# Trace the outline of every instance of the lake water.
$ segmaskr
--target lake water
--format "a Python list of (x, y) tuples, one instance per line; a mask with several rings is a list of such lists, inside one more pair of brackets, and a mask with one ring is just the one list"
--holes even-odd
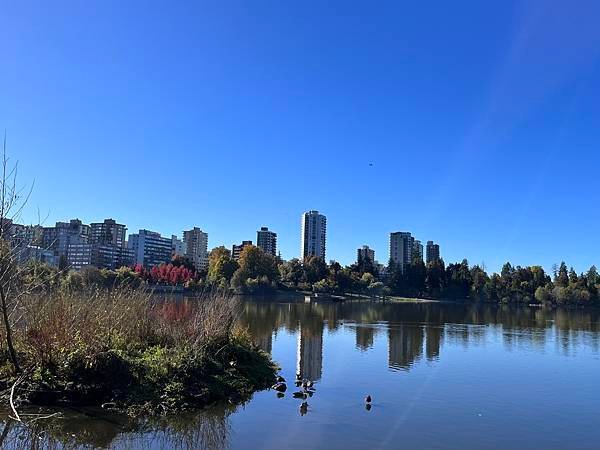
[[(461, 449), (600, 449), (600, 311), (474, 306), (446, 303), (400, 303), (357, 301), (342, 303), (308, 303), (290, 298), (279, 300), (245, 300), (242, 320), (262, 348), (272, 353), (289, 385), (285, 396), (279, 399), (274, 391), (258, 392), (244, 406), (220, 405), (199, 413), (137, 422), (118, 416), (92, 417), (95, 412), (66, 412), (66, 417), (27, 431), (14, 426), (5, 431), (7, 448), (54, 447), (174, 448), (291, 449), (325, 448), (330, 449), (416, 449), (420, 448)], [(308, 410), (300, 410), (301, 400), (292, 398), (296, 371), (315, 382), (316, 393), (308, 400)], [(373, 399), (371, 410), (367, 409), (363, 398), (369, 393)]]

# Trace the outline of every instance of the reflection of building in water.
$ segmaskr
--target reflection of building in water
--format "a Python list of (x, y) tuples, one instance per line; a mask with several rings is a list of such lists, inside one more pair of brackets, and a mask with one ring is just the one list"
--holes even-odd
[(297, 356), (297, 372), (303, 378), (314, 381), (320, 380), (322, 373), (323, 347), (323, 331), (322, 327), (314, 332), (301, 325), (298, 333)]
[(426, 334), (426, 356), (428, 360), (433, 360), (439, 358), (440, 348), (443, 330), (444, 329), (440, 326), (427, 325), (425, 330)]
[(364, 325), (359, 325), (355, 327), (356, 335), (356, 347), (361, 350), (365, 351), (373, 347), (375, 331), (377, 331), (372, 326)]
[(388, 329), (388, 341), (389, 345), (388, 356), (388, 363), (390, 368), (401, 369), (408, 369), (413, 363), (417, 359), (422, 355), (423, 347), (423, 329), (419, 326), (398, 325)]
[(261, 349), (266, 352), (270, 354), (272, 351), (272, 332), (261, 336), (257, 336), (253, 338), (254, 343)]

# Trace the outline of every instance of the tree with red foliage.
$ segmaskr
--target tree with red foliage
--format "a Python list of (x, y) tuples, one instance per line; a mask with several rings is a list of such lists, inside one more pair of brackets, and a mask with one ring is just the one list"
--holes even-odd
[(153, 284), (157, 284), (180, 285), (196, 279), (197, 273), (182, 265), (176, 266), (170, 263), (164, 263), (154, 267), (148, 272), (137, 272), (145, 275), (145, 279)]

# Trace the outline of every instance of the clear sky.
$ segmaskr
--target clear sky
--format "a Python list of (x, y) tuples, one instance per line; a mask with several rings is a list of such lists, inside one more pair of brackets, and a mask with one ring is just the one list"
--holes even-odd
[(0, 34), (0, 127), (7, 129), (9, 154), (20, 163), (20, 181), (36, 183), (23, 221), (36, 222), (39, 210), (46, 224), (77, 217), (89, 223), (111, 217), (128, 225), (130, 233), (144, 227), (169, 235), (197, 225), (209, 233), (209, 247), (252, 239), (261, 225), (277, 231), (283, 258), (299, 256), (301, 212), (318, 208), (328, 219), (327, 258), (350, 264), (363, 243), (373, 247), (379, 260), (387, 262), (389, 231), (410, 231), (421, 241), (436, 240), (447, 263), (465, 258), (497, 271), (505, 260), (521, 265), (542, 264), (547, 268), (563, 259), (580, 271), (600, 262), (599, 224), (600, 110), (600, 1), (590, 1), (327, 2), (247, 1), (140, 2), (130, 1), (2, 2)]

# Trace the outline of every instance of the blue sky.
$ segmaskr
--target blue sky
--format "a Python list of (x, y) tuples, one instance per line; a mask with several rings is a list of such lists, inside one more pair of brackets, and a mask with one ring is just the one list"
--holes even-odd
[(210, 247), (256, 238), (255, 230), (264, 224), (277, 232), (283, 258), (299, 256), (300, 214), (316, 208), (328, 216), (327, 258), (351, 263), (359, 246), (368, 243), (382, 262), (388, 259), (388, 234), (392, 231), (411, 231), (418, 239), (438, 241), (446, 262), (466, 258), (496, 271), (505, 260), (524, 265), (540, 263), (547, 268), (563, 259), (580, 271), (600, 262), (599, 228), (600, 106), (600, 3), (593, 1), (502, 1), (450, 2), (292, 2), (270, 1), (244, 2), (5, 2), (0, 30), (0, 127), (7, 129), (9, 154), (19, 161), (21, 182), (36, 181), (24, 222), (36, 222), (39, 210), (46, 224), (75, 217), (91, 223), (110, 216), (128, 225), (130, 232), (145, 227), (168, 235), (196, 225), (208, 232)]

